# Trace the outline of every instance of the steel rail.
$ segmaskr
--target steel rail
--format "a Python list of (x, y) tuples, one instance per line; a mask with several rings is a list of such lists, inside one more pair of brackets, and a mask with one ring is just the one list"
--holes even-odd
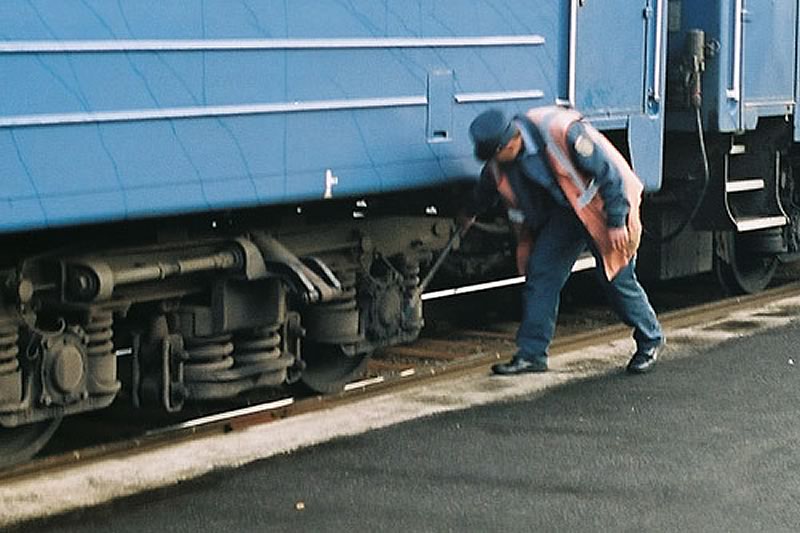
[[(351, 383), (342, 393), (301, 399), (285, 398), (217, 415), (212, 415), (151, 431), (133, 439), (90, 447), (39, 459), (0, 471), (0, 482), (47, 475), (87, 463), (139, 453), (202, 437), (227, 433), (289, 417), (342, 405), (368, 398), (440, 380), (487, 372), (492, 364), (511, 355), (511, 348), (491, 354), (482, 353), (458, 359), (442, 356), (441, 344), (431, 350), (414, 348), (415, 357), (437, 361), (437, 365), (428, 367), (379, 362), (376, 366), (390, 373)], [(660, 314), (662, 325), (668, 330), (720, 320), (738, 311), (762, 307), (771, 302), (800, 295), (800, 282), (795, 282), (754, 295), (739, 296), (693, 306)], [(551, 355), (555, 357), (570, 352), (626, 338), (630, 333), (630, 328), (622, 324), (590, 329), (579, 333), (555, 338), (551, 348)], [(513, 341), (513, 334), (477, 331), (463, 331), (464, 336)]]

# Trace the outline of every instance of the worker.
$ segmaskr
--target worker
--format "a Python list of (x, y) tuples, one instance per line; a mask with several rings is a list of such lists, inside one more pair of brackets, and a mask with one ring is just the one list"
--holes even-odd
[(662, 329), (646, 294), (635, 275), (635, 259), (641, 234), (639, 210), (643, 186), (627, 162), (606, 137), (585, 121), (576, 110), (553, 106), (537, 108), (508, 120), (500, 109), (491, 109), (480, 114), (469, 127), (477, 158), (485, 164), (462, 220), (462, 224), (471, 225), (477, 214), (502, 201), (517, 235), (517, 268), (526, 278), (523, 294), (523, 314), (516, 340), (518, 349), (511, 361), (492, 366), (493, 373), (504, 375), (546, 371), (548, 367), (548, 348), (554, 334), (561, 292), (579, 255), (588, 248), (596, 260), (598, 273), (611, 305), (622, 321), (633, 328), (636, 349), (627, 366), (629, 373), (644, 373), (653, 369), (664, 340)]

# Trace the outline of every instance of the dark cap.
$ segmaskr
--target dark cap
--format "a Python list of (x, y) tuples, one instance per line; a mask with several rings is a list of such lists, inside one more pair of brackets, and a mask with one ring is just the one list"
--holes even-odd
[(498, 109), (490, 109), (483, 112), (474, 119), (470, 126), (469, 132), (475, 147), (475, 156), (482, 161), (486, 161), (492, 158), (499, 149), (511, 140), (517, 130), (511, 121), (507, 119), (502, 111)]

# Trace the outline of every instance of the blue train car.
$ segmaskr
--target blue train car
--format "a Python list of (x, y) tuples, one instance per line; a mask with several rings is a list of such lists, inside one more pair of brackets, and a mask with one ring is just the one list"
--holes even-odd
[(797, 110), (798, 80), (797, 56), (798, 2), (794, 0), (759, 1), (755, 0), (670, 0), (668, 8), (668, 94), (666, 116), (664, 188), (648, 208), (654, 233), (673, 233), (691, 220), (691, 227), (672, 240), (666, 239), (648, 248), (641, 266), (655, 277), (667, 278), (714, 269), (722, 283), (733, 292), (753, 292), (763, 289), (771, 280), (779, 261), (794, 260), (800, 248), (798, 228), (798, 199), (795, 183), (796, 142), (800, 139)]
[(48, 439), (63, 416), (104, 407), (118, 397), (176, 412), (187, 402), (231, 397), (256, 388), (298, 381), (319, 391), (335, 390), (361, 370), (373, 349), (414, 339), (423, 325), (419, 275), (450, 239), (454, 228), (445, 205), (455, 185), (475, 178), (479, 170), (466, 132), (472, 118), (491, 105), (515, 114), (540, 105), (573, 105), (602, 129), (628, 154), (650, 192), (661, 188), (666, 87), (667, 3), (663, 0), (545, 1), (509, 3), (496, 0), (349, 0), (127, 0), (3, 0), (0, 9), (0, 243), (0, 465), (31, 454)]
[[(598, 2), (535, 2), (509, 7), (493, 1), (423, 0), (377, 4), (369, 1), (236, 2), (197, 0), (118, 2), (35, 2), (8, 0), (0, 6), (0, 75), (6, 81), (0, 105), (0, 157), (4, 187), (0, 207), (0, 231), (13, 231), (380, 193), (440, 184), (477, 173), (466, 133), (468, 123), (485, 104), (500, 104), (518, 113), (536, 105), (564, 102), (574, 105), (605, 128), (629, 129), (641, 148), (641, 165), (651, 190), (659, 185), (660, 101), (664, 94), (659, 65), (664, 34), (659, 28), (665, 3), (650, 0)], [(614, 41), (608, 41), (608, 11), (618, 15)]]

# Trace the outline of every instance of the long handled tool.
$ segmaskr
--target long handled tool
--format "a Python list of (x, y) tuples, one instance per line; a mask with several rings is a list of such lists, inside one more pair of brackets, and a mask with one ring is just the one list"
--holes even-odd
[(456, 244), (458, 242), (466, 235), (475, 219), (474, 216), (469, 223), (459, 227), (458, 231), (455, 232), (439, 255), (421, 283), (417, 290), (421, 294), (425, 290), (444, 261)]

